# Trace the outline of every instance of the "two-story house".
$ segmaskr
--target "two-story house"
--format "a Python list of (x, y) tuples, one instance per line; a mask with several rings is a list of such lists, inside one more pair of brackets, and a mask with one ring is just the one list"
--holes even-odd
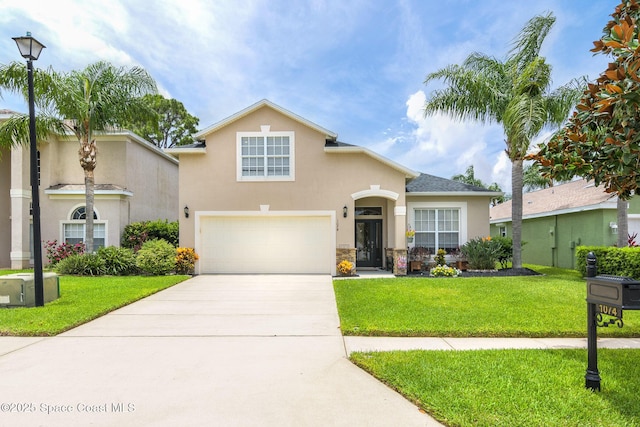
[[(451, 252), (471, 238), (489, 235), (489, 201), (497, 193), (449, 180), (419, 173), (364, 148), (339, 142), (336, 134), (267, 100), (263, 100), (201, 131), (195, 137), (198, 143), (164, 150), (180, 159), (179, 178), (179, 204), (184, 213), (180, 219), (180, 246), (194, 247), (200, 258), (196, 268), (196, 273), (336, 273), (336, 265), (342, 258), (355, 262), (358, 268), (382, 268), (392, 264), (396, 274), (406, 274), (407, 248), (416, 245), (427, 247), (434, 253), (439, 247)], [(409, 229), (416, 232), (410, 243), (406, 235)]]
[[(127, 224), (137, 221), (163, 219), (174, 221), (178, 219), (178, 161), (133, 133), (126, 131), (118, 131), (97, 136), (98, 162), (95, 172), (94, 241), (95, 246), (119, 246), (121, 234)], [(84, 241), (85, 205), (84, 173), (78, 161), (78, 141), (72, 136), (51, 135), (48, 139), (38, 144), (40, 202), (41, 210), (41, 233), (43, 242), (52, 241), (76, 243)], [(26, 145), (0, 151), (0, 268), (28, 268), (33, 263), (32, 250), (32, 228), (30, 210), (31, 196), (29, 149)], [(13, 112), (2, 110), (0, 114), (0, 121), (9, 117)]]

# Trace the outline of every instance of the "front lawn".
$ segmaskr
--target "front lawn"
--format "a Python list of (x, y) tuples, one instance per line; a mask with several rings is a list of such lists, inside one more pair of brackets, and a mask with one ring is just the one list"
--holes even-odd
[(640, 426), (640, 401), (637, 397), (640, 375), (639, 350), (598, 349), (602, 391), (597, 393), (586, 389), (584, 377), (587, 361), (587, 351), (580, 349), (557, 350), (410, 351), (406, 352), (355, 353), (350, 356), (355, 363), (395, 389), (444, 424), (451, 426), (519, 426), (523, 427), (608, 426)]
[[(518, 337), (586, 337), (586, 282), (576, 271), (538, 266), (527, 266), (545, 275), (512, 277), (403, 278), (343, 280), (334, 280), (334, 286), (343, 335), (394, 336)], [(598, 328), (598, 336), (640, 337), (640, 311), (628, 311), (624, 311), (624, 327)]]
[(168, 276), (143, 277), (139, 276), (112, 276), (90, 277), (60, 276), (60, 298), (47, 304), (43, 307), (27, 308), (0, 308), (0, 336), (50, 336), (58, 334), (164, 289), (186, 280), (189, 276), (174, 275)]

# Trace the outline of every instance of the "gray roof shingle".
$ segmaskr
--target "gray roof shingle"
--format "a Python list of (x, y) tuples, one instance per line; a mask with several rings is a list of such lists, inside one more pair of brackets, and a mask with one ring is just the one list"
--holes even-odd
[(482, 187), (474, 186), (457, 181), (443, 178), (423, 173), (421, 173), (418, 177), (409, 182), (406, 186), (407, 193), (428, 193), (451, 192), (488, 192), (492, 191)]

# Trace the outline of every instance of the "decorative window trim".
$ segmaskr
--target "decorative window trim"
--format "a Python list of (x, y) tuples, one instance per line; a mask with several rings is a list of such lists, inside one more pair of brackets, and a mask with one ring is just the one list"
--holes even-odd
[[(236, 132), (236, 146), (237, 150), (236, 157), (236, 177), (238, 182), (257, 182), (290, 181), (295, 181), (295, 132), (291, 131), (270, 131), (270, 126), (261, 126), (261, 131), (257, 132)], [(246, 137), (254, 137), (266, 139), (268, 137), (289, 137), (289, 175), (285, 176), (270, 176), (266, 175), (256, 176), (243, 176), (242, 153), (242, 139)], [(267, 165), (264, 164), (265, 172), (267, 171)], [(265, 151), (265, 159), (268, 157)]]
[[(60, 221), (60, 242), (66, 242), (65, 233), (65, 227), (68, 225), (78, 224), (83, 226), (83, 230), (86, 223), (86, 220), (67, 220), (63, 221)], [(108, 221), (94, 220), (94, 249), (96, 249), (95, 244), (95, 225), (104, 225), (104, 245), (105, 247), (109, 245), (108, 238)], [(86, 238), (86, 234), (81, 241), (84, 243)], [(83, 232), (86, 233), (86, 231)]]
[[(84, 226), (86, 223), (86, 219), (72, 219), (79, 209), (86, 207), (84, 204), (78, 204), (69, 210), (67, 217), (68, 219), (60, 221), (60, 242), (64, 243), (66, 241), (65, 230), (66, 225), (75, 224), (79, 224)], [(94, 206), (94, 241), (95, 239), (95, 225), (100, 225), (104, 226), (104, 245), (105, 247), (109, 245), (108, 238), (108, 220), (99, 220), (100, 216)], [(82, 241), (84, 242), (86, 238), (86, 234)]]
[[(459, 209), (459, 227), (458, 236), (459, 240), (458, 245), (464, 244), (468, 239), (467, 221), (468, 207), (466, 202), (411, 202), (407, 204), (408, 206), (408, 211), (407, 222), (411, 227), (411, 229), (415, 230), (415, 210), (434, 209), (438, 210), (449, 209)], [(415, 245), (413, 242), (409, 246)]]

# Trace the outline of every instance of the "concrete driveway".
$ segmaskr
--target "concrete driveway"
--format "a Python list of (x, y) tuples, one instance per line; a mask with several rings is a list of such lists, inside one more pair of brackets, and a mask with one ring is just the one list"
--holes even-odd
[(424, 426), (439, 425), (399, 395), (353, 365), (348, 361), (340, 331), (331, 278), (327, 276), (251, 275), (214, 275), (196, 277), (68, 332), (52, 338), (0, 338), (0, 402), (1, 406), (0, 425), (177, 426)]

